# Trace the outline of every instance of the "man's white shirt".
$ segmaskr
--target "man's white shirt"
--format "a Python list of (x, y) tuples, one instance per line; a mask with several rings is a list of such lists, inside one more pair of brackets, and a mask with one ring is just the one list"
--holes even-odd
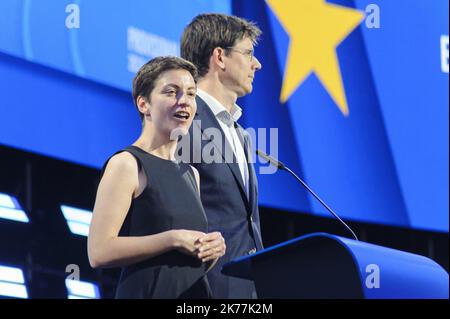
[(247, 161), (245, 155), (244, 149), (240, 141), (235, 128), (234, 125), (227, 125), (223, 118), (225, 111), (230, 116), (232, 121), (235, 122), (242, 116), (242, 109), (238, 105), (234, 104), (230, 114), (227, 110), (219, 101), (201, 89), (197, 89), (197, 95), (206, 103), (213, 113), (226, 137), (227, 140), (231, 146), (238, 163), (242, 179), (247, 197), (249, 196), (249, 177)]

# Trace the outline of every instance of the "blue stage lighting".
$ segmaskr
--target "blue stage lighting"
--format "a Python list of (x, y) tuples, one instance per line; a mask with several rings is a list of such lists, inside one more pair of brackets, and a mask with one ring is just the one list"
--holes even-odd
[(68, 299), (100, 299), (100, 294), (99, 289), (97, 285), (89, 282), (77, 281), (79, 280), (66, 279), (65, 283), (68, 293)]
[(0, 218), (21, 222), (28, 223), (29, 219), (26, 214), (24, 210), (23, 210), (15, 197), (0, 192)]
[(28, 294), (27, 289), (25, 283), (23, 272), (20, 268), (16, 268), (7, 266), (0, 265), (0, 296), (3, 296), (15, 298), (21, 298), (28, 299)]
[(61, 205), (61, 210), (66, 220), (70, 230), (72, 233), (83, 236), (88, 236), (89, 228), (92, 216), (92, 212), (85, 210), (64, 205)]

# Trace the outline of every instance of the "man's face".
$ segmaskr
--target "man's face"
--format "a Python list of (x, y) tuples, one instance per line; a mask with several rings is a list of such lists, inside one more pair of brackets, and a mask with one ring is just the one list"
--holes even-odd
[(246, 37), (236, 43), (232, 48), (228, 48), (229, 54), (224, 56), (225, 69), (223, 75), (223, 82), (225, 86), (236, 93), (238, 97), (250, 94), (253, 88), (252, 84), (256, 71), (260, 70), (262, 66), (256, 57), (253, 56), (254, 48), (252, 41)]

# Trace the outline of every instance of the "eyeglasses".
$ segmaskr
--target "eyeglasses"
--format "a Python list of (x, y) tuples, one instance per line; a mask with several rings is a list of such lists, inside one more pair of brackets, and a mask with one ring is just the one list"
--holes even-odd
[(225, 49), (232, 51), (234, 51), (244, 55), (248, 57), (251, 63), (255, 58), (254, 54), (254, 50), (250, 49), (245, 50), (239, 49), (232, 47), (226, 47)]

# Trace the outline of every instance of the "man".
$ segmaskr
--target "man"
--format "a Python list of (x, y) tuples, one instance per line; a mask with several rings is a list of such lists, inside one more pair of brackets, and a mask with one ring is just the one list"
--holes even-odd
[[(190, 61), (198, 68), (199, 76), (197, 95), (197, 113), (190, 131), (189, 150), (183, 150), (185, 143), (180, 143), (182, 154), (188, 151), (191, 163), (199, 170), (200, 176), (201, 198), (208, 220), (209, 231), (221, 232), (227, 247), (225, 254), (208, 274), (214, 298), (257, 298), (253, 281), (222, 275), (221, 270), (223, 264), (236, 258), (253, 253), (262, 248), (257, 197), (257, 180), (251, 160), (250, 137), (237, 122), (243, 111), (236, 105), (237, 98), (251, 93), (255, 72), (261, 69), (261, 64), (253, 54), (255, 45), (261, 33), (260, 29), (252, 23), (238, 17), (219, 14), (203, 14), (198, 16), (185, 28), (181, 42), (181, 56)], [(207, 159), (213, 153), (214, 161)], [(215, 131), (221, 134), (209, 134)]]

